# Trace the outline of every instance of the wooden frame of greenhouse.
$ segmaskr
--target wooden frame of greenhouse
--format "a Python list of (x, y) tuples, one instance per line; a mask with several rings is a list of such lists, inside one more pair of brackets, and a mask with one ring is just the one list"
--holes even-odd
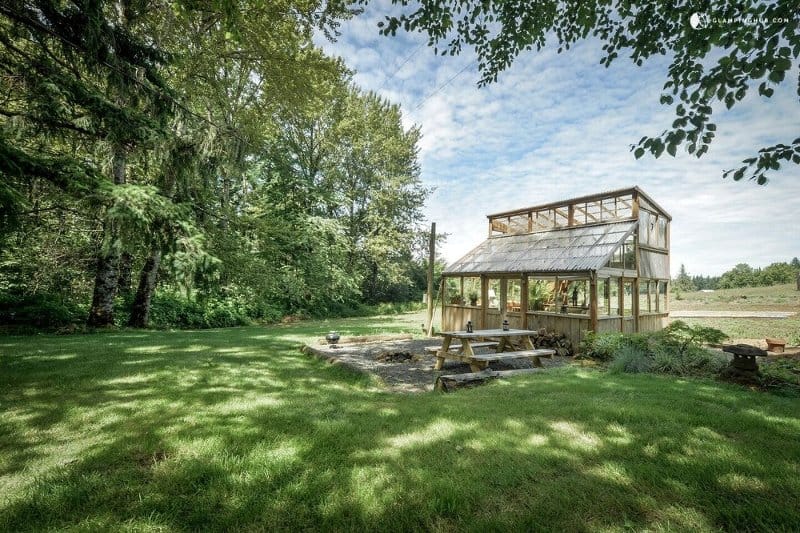
[(663, 328), (669, 307), (669, 249), (671, 216), (638, 187), (634, 187), (521, 209), (489, 215), (489, 238), (443, 271), (442, 287), (442, 329), (461, 331), (470, 320), (476, 329), (499, 328), (506, 319), (512, 328), (541, 329), (563, 333), (577, 344), (587, 332), (625, 332), (654, 331)]

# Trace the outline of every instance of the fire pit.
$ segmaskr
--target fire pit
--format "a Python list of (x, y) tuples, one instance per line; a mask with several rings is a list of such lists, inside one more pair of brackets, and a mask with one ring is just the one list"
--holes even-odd
[(340, 337), (339, 333), (335, 331), (330, 331), (325, 337), (325, 338), (329, 345), (333, 346), (331, 347), (336, 347), (337, 343), (340, 339)]

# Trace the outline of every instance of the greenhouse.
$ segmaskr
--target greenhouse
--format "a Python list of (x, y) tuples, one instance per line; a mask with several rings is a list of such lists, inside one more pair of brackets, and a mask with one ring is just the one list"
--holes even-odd
[(489, 238), (446, 269), (443, 275), (442, 324), (443, 330), (460, 330), (469, 320), (480, 329), (498, 328), (507, 319), (512, 328), (541, 329), (563, 333), (577, 344), (587, 332), (631, 332), (660, 330), (668, 316), (669, 256), (669, 231), (671, 216), (638, 187), (634, 187), (511, 211), (488, 215)]

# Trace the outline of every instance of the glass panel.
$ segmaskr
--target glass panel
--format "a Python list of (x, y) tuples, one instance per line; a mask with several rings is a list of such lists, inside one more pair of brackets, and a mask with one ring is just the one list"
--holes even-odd
[(640, 242), (643, 244), (647, 244), (651, 242), (651, 225), (654, 221), (654, 219), (650, 214), (650, 213), (644, 210), (640, 210), (640, 215), (639, 232)]
[(500, 295), (501, 297), (500, 286), (501, 280), (497, 279), (488, 279), (488, 308), (500, 309)]
[(632, 270), (636, 268), (635, 255), (634, 237), (630, 236), (625, 242), (623, 246), (624, 252), (624, 264), (623, 268)]
[(624, 303), (623, 316), (632, 316), (633, 312), (633, 308), (632, 304), (634, 295), (633, 294), (633, 283), (630, 281), (625, 281), (623, 284), (623, 291)]
[(668, 299), (667, 301), (668, 281), (658, 281), (657, 299), (659, 307), (659, 312), (668, 312)]
[(667, 232), (667, 221), (665, 218), (661, 217), (658, 222), (657, 246), (664, 247), (665, 249), (666, 245), (667, 240), (666, 236)]
[(619, 303), (619, 278), (613, 277), (609, 279), (609, 315), (616, 316), (620, 316)]
[(650, 291), (650, 280), (639, 280), (639, 314), (652, 312), (651, 304)]
[(538, 279), (530, 278), (528, 282), (528, 309), (531, 311), (541, 311), (548, 310), (552, 310), (554, 305), (555, 287), (555, 281), (553, 278), (545, 279)]
[(464, 277), (464, 290), (463, 294), (466, 301), (472, 306), (481, 306), (481, 279), (478, 277)]
[(461, 278), (448, 277), (450, 278), (446, 278), (445, 289), (445, 300), (448, 304), (452, 304), (456, 305), (463, 304), (463, 300), (461, 292)]
[(597, 302), (598, 316), (605, 316), (609, 314), (608, 303), (608, 279), (597, 279), (597, 291), (596, 298)]
[(567, 312), (571, 314), (589, 314), (589, 280), (575, 280), (568, 283), (566, 294), (568, 298), (567, 303)]
[(507, 282), (507, 311), (517, 312), (521, 311), (521, 280), (517, 279), (509, 279)]

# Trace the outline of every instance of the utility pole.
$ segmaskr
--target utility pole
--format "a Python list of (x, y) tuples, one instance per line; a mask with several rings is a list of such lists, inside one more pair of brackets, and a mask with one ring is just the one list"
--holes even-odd
[(434, 221), (431, 226), (429, 245), (429, 255), (427, 279), (427, 336), (432, 336), (433, 330), (433, 326), (432, 322), (433, 318), (433, 307), (434, 303), (433, 286), (434, 270), (435, 252), (436, 230), (436, 224)]

